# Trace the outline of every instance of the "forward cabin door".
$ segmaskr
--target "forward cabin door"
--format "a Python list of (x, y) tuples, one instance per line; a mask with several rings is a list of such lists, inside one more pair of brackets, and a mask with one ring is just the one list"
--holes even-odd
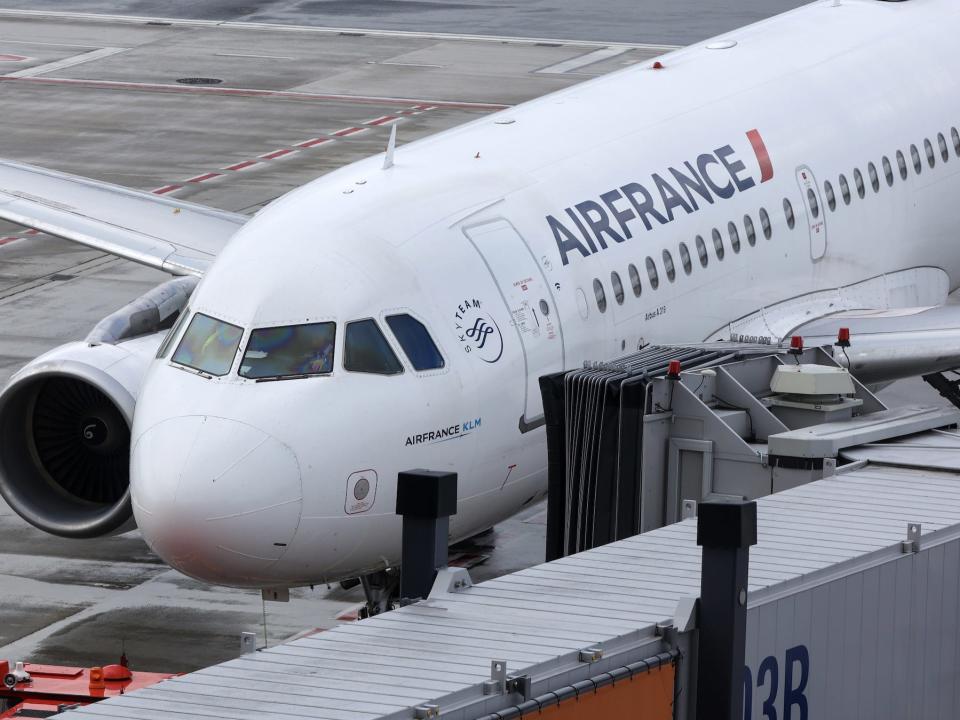
[(464, 228), (464, 232), (477, 251), (496, 284), (523, 352), (526, 388), (523, 413), (519, 420), (520, 432), (527, 432), (545, 423), (539, 383), (540, 376), (564, 370), (564, 353), (561, 323), (550, 285), (534, 255), (523, 238), (509, 221), (500, 219)]
[(797, 171), (797, 178), (802, 196), (809, 228), (811, 260), (816, 261), (824, 257), (827, 247), (827, 232), (825, 218), (826, 209), (823, 203), (819, 188), (812, 172), (807, 166), (800, 166)]

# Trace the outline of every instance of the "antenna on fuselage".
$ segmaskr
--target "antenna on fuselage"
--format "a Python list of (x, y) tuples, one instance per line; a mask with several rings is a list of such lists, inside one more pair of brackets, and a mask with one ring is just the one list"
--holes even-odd
[(394, 156), (396, 143), (397, 125), (395, 124), (391, 126), (391, 131), (385, 153), (383, 169), (386, 170), (394, 166)]

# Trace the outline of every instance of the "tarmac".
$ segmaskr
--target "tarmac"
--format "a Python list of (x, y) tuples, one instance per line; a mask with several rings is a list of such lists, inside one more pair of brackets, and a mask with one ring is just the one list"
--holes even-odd
[[(39, 15), (0, 12), (1, 156), (236, 211), (252, 212), (293, 188), (344, 164), (382, 151), (392, 125), (397, 125), (399, 145), (500, 109), (657, 56), (663, 47), (293, 27)], [(91, 665), (114, 662), (124, 650), (138, 670), (186, 672), (237, 656), (241, 631), (256, 632), (261, 646), (331, 626), (363, 600), (359, 589), (317, 587), (294, 590), (290, 603), (262, 603), (258, 593), (205, 586), (166, 568), (135, 533), (89, 541), (61, 540), (31, 528), (0, 502), (0, 658), (59, 664)], [(12, 226), (0, 224), (0, 383), (36, 356), (64, 342), (82, 338), (98, 320), (164, 280), (165, 275), (110, 256)], [(456, 555), (468, 564), (487, 558), (470, 571), (478, 581), (543, 562), (545, 516), (540, 505), (505, 523)], [(940, 401), (921, 381), (911, 381), (886, 391), (892, 402)], [(178, 82), (189, 78), (207, 78), (210, 85)]]
[[(0, 13), (0, 96), (3, 102), (1, 156), (235, 211), (252, 212), (291, 189), (354, 160), (382, 152), (392, 124), (397, 124), (399, 144), (660, 54), (663, 48), (586, 44), (254, 26), (231, 27), (192, 22), (162, 24), (124, 19), (53, 17)], [(256, 632), (261, 646), (332, 625), (362, 602), (362, 591), (322, 587), (294, 590), (290, 603), (262, 603), (258, 593), (206, 586), (165, 567), (135, 533), (89, 541), (62, 540), (35, 530), (0, 503), (0, 658), (82, 666), (115, 662), (124, 650), (137, 669), (183, 673), (237, 656), (241, 631)], [(167, 278), (162, 273), (10, 225), (0, 225), (0, 383), (36, 356), (60, 344), (84, 337), (97, 321)], [(491, 556), (471, 571), (479, 580), (542, 562), (545, 519), (539, 506), (507, 522), (456, 556), (468, 563)], [(210, 78), (214, 84), (183, 84), (187, 78)]]

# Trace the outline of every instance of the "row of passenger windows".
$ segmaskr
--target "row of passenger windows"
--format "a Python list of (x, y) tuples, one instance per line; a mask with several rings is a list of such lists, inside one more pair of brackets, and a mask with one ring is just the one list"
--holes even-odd
[[(240, 377), (258, 380), (328, 374), (332, 372), (336, 335), (336, 322), (322, 322), (298, 325), (253, 329), (251, 333), (238, 370)], [(195, 313), (172, 358), (173, 362), (215, 376), (225, 376), (232, 367), (244, 333), (242, 328), (201, 313)], [(345, 370), (352, 372), (392, 375), (403, 373), (403, 366), (377, 322), (371, 318), (345, 323), (343, 365)], [(413, 368), (419, 372), (444, 368), (443, 357), (423, 324), (408, 314), (396, 314), (385, 317), (386, 324)], [(190, 312), (185, 310), (158, 350), (158, 357), (164, 357)]]
[[(854, 191), (861, 200), (866, 196), (868, 179), (874, 193), (879, 193), (881, 186), (881, 176), (874, 162), (868, 162), (866, 180), (859, 168), (854, 168), (852, 188), (846, 175), (840, 174), (838, 180), (840, 197), (845, 205), (850, 205)], [(916, 176), (922, 174), (924, 156), (930, 169), (936, 166), (938, 151), (943, 163), (950, 160), (950, 148), (947, 138), (942, 132), (936, 136), (936, 148), (930, 138), (923, 141), (923, 157), (916, 144), (909, 147), (910, 163)], [(693, 268), (691, 250), (685, 242), (680, 242), (678, 248), (679, 261), (685, 274), (690, 275)], [(655, 290), (660, 286), (660, 277), (655, 260), (648, 256), (644, 261), (650, 287)], [(662, 252), (662, 263), (665, 275), (670, 282), (675, 282), (677, 272), (671, 252), (665, 248)], [(598, 277), (592, 282), (598, 310), (602, 313), (607, 309), (606, 291), (602, 281)], [(734, 222), (728, 222), (727, 229), (729, 244), (734, 253), (739, 253), (741, 248), (741, 231)], [(624, 287), (619, 272), (613, 271), (610, 278), (614, 299), (621, 306), (625, 299)], [(717, 261), (723, 261), (725, 254), (723, 234), (715, 227), (710, 234)], [(746, 214), (743, 219), (744, 236), (751, 247), (755, 245), (758, 233), (752, 217)], [(698, 234), (695, 239), (695, 249), (701, 267), (706, 268), (709, 262), (707, 242)], [(634, 297), (640, 297), (642, 293), (641, 277), (636, 265), (629, 264), (628, 274)], [(832, 182), (828, 180), (824, 184), (824, 196), (830, 211), (836, 210), (838, 203), (837, 193)], [(772, 226), (768, 212), (763, 208), (759, 209), (760, 232), (768, 241), (772, 236)], [(903, 181), (910, 174), (906, 154), (899, 150), (895, 154), (896, 170)], [(883, 178), (888, 186), (893, 186), (895, 179), (893, 164), (887, 156), (883, 156), (881, 162)], [(807, 189), (807, 200), (813, 220), (821, 216), (820, 202), (814, 189)], [(783, 203), (784, 219), (789, 230), (796, 227), (796, 215), (790, 200), (784, 197)], [(954, 127), (950, 132), (954, 153), (960, 158), (960, 131)]]
[[(929, 138), (923, 139), (923, 154), (917, 145), (911, 144), (907, 152), (898, 149), (892, 162), (888, 156), (881, 157), (881, 167), (883, 179), (888, 187), (893, 187), (897, 173), (901, 180), (907, 180), (912, 166), (913, 173), (918, 176), (922, 174), (924, 163), (931, 169), (935, 168), (938, 154), (944, 164), (950, 160), (950, 145), (952, 143), (955, 156), (960, 157), (960, 131), (954, 127), (950, 129), (950, 142), (943, 132), (936, 135), (936, 147)], [(853, 190), (845, 174), (839, 175), (838, 182), (840, 197), (845, 205), (850, 205), (854, 191), (861, 200), (865, 197), (867, 179), (873, 192), (878, 193), (881, 188), (881, 174), (874, 162), (868, 162), (867, 167), (867, 178), (865, 179), (859, 168), (853, 170)], [(835, 211), (838, 205), (837, 193), (832, 182), (828, 180), (824, 184), (824, 194), (829, 211)], [(808, 199), (814, 219), (820, 216), (820, 209), (816, 194), (812, 190), (808, 190)]]
[[(761, 208), (758, 214), (759, 228), (751, 215), (744, 215), (742, 227), (731, 221), (726, 225), (726, 240), (734, 254), (742, 250), (742, 238), (750, 247), (755, 247), (759, 235), (770, 241), (773, 229), (769, 214), (765, 208)], [(694, 238), (692, 250), (687, 242), (680, 242), (677, 251), (679, 266), (685, 275), (690, 275), (694, 268), (694, 255), (702, 268), (708, 267), (710, 260), (708, 241), (700, 234)], [(663, 272), (669, 282), (674, 282), (679, 274), (671, 250), (664, 249), (661, 254)], [(724, 235), (717, 227), (711, 231), (709, 241), (717, 260), (722, 261), (726, 254)], [(647, 256), (644, 264), (648, 282), (652, 291), (660, 287), (660, 272), (654, 258)], [(639, 298), (643, 291), (641, 276), (637, 266), (631, 263), (626, 270), (633, 296)], [(610, 278), (614, 299), (619, 306), (625, 302), (624, 284), (618, 271), (612, 271)], [(593, 288), (598, 309), (602, 314), (607, 308), (606, 289), (601, 279), (594, 279)], [(786, 199), (784, 204), (788, 225), (792, 228), (794, 224), (792, 207)]]

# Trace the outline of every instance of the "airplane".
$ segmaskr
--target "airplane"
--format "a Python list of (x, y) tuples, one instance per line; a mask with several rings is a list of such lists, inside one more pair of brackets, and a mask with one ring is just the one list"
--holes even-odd
[(951, 0), (824, 0), (351, 164), (291, 192), (250, 217), (9, 161), (0, 164), (0, 218), (166, 271), (173, 279), (102, 321), (86, 339), (52, 350), (19, 371), (0, 394), (0, 492), (13, 509), (36, 527), (63, 537), (88, 538), (137, 529), (166, 563), (203, 582), (250, 588), (295, 587), (372, 575), (399, 563), (401, 519), (395, 515), (396, 473), (418, 467), (458, 472), (460, 497), (449, 527), (451, 542), (478, 534), (546, 495), (547, 455), (539, 376), (630, 353), (646, 344), (718, 340), (777, 344), (813, 323), (835, 320), (854, 329), (849, 367), (875, 384), (960, 366), (960, 307), (946, 302), (960, 283), (960, 81), (960, 6)]

